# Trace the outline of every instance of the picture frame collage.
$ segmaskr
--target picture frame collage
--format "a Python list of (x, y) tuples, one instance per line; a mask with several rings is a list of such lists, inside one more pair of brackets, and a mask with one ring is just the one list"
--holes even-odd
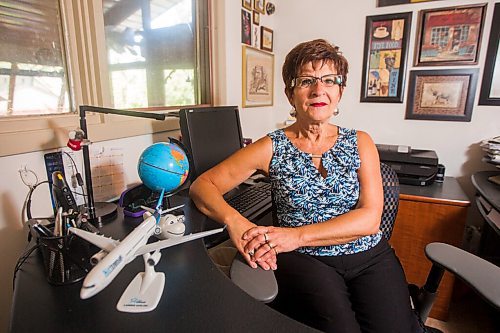
[(273, 56), (274, 33), (272, 29), (261, 24), (263, 15), (272, 15), (275, 10), (275, 5), (269, 1), (263, 0), (242, 0), (241, 19), (242, 67), (242, 107), (249, 107), (272, 106), (274, 98), (274, 54)]
[(273, 42), (274, 34), (273, 30), (268, 27), (261, 25), (261, 16), (266, 15), (272, 15), (275, 9), (274, 4), (265, 0), (242, 0), (241, 19), (241, 42), (246, 45), (273, 53)]
[[(479, 55), (486, 13), (487, 3), (439, 8), (419, 10), (413, 67), (457, 66), (457, 68), (420, 69), (410, 70), (409, 75), (405, 119), (452, 121), (470, 122), (480, 69), (469, 66), (478, 65)], [(409, 30), (411, 26), (412, 12), (404, 12), (391, 14), (368, 16), (366, 20), (361, 93), (360, 102), (403, 103), (404, 97), (406, 68), (408, 61)], [(479, 104), (490, 105), (500, 105), (500, 70), (499, 65), (500, 49), (498, 41), (500, 37), (500, 4), (496, 2), (480, 95)], [(405, 0), (378, 0), (379, 7), (423, 1)]]

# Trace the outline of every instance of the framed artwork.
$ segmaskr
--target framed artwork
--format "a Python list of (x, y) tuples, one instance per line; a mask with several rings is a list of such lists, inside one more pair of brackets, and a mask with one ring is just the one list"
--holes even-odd
[(248, 10), (252, 10), (252, 0), (242, 0), (242, 6)]
[(260, 31), (259, 26), (255, 25), (253, 27), (253, 35), (252, 37), (253, 47), (258, 48), (260, 48)]
[(377, 6), (379, 7), (383, 7), (396, 5), (405, 4), (415, 3), (433, 1), (437, 1), (435, 0), (378, 0), (378, 2)]
[(255, 10), (261, 14), (265, 14), (265, 0), (254, 0), (254, 10)]
[(500, 36), (500, 3), (496, 3), (494, 9), (492, 24), (486, 57), (479, 99), (479, 105), (500, 105), (500, 46), (499, 42)]
[(448, 69), (446, 70), (436, 70), (414, 71), (410, 71), (409, 88), (409, 93), (405, 119), (457, 121), (469, 122), (471, 119), (473, 104), (477, 83), (478, 69)]
[(245, 45), (244, 44), (242, 52), (243, 71), (242, 75), (243, 79), (243, 99), (242, 103), (243, 107), (269, 106), (273, 105), (274, 61), (274, 55)]
[(462, 65), (478, 64), (477, 63), (486, 7), (486, 3), (481, 5), (453, 7), (422, 10), (419, 14), (419, 30), (417, 36), (415, 59), (415, 66)]
[(261, 49), (264, 50), (271, 52), (273, 51), (273, 30), (263, 26), (261, 26)]
[(408, 48), (408, 42), (410, 33), (412, 12), (373, 16), (367, 16), (366, 21), (363, 65), (361, 95), (360, 102), (403, 103), (403, 97)]
[(253, 24), (255, 25), (259, 25), (260, 23), (260, 13), (254, 10), (253, 13)]
[(252, 31), (251, 20), (251, 16), (250, 12), (247, 11), (242, 9), (241, 12), (241, 41), (243, 44), (252, 45), (251, 38)]

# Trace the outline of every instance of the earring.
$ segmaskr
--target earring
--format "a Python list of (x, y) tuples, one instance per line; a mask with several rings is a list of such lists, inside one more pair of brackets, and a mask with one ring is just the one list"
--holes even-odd
[(290, 116), (292, 117), (296, 117), (296, 112), (297, 114), (295, 107), (291, 107), (293, 108), (289, 111)]
[(339, 109), (337, 106), (333, 111), (333, 116), (337, 116), (338, 115), (340, 110)]

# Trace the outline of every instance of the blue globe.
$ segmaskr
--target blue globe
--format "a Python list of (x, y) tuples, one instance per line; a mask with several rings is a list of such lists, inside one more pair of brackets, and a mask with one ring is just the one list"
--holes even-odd
[(154, 191), (160, 191), (165, 190), (165, 193), (169, 193), (178, 189), (184, 184), (188, 177), (189, 171), (189, 163), (187, 155), (181, 147), (174, 143), (159, 142), (152, 145), (145, 149), (141, 155), (138, 162), (138, 174), (143, 183), (150, 189)]

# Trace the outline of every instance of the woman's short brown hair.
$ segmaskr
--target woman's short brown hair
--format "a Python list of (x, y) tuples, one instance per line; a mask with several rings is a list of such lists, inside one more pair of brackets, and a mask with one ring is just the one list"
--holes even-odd
[(294, 47), (288, 54), (285, 59), (282, 69), (282, 75), (285, 86), (285, 94), (290, 98), (293, 92), (292, 81), (295, 77), (296, 78), (301, 67), (310, 62), (321, 61), (322, 65), (326, 63), (332, 63), (337, 71), (337, 74), (343, 75), (343, 81), (341, 87), (341, 93), (346, 85), (348, 69), (348, 63), (347, 61), (340, 51), (338, 46), (336, 46), (323, 39), (317, 39), (301, 43)]

